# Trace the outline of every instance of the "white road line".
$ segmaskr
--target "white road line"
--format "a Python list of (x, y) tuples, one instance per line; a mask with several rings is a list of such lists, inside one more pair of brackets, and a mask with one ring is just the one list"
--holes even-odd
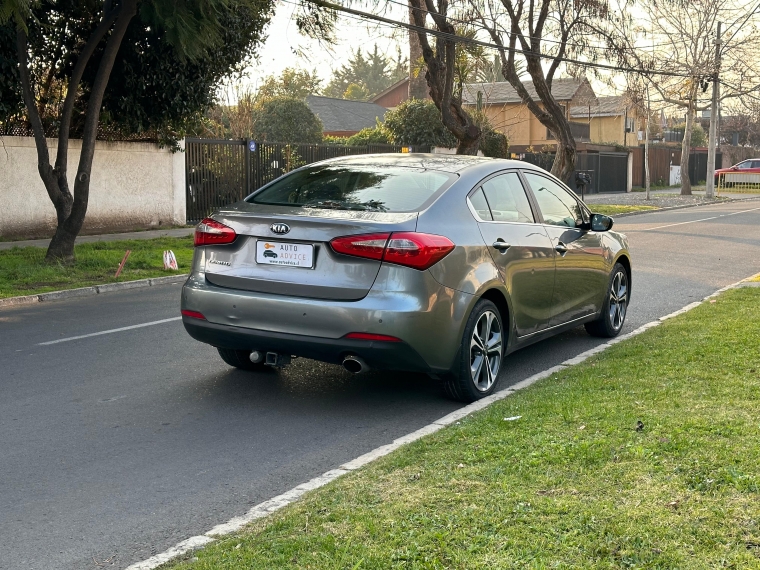
[(457, 410), (415, 431), (396, 439), (391, 443), (379, 447), (340, 466), (253, 507), (246, 513), (214, 527), (202, 535), (190, 537), (165, 551), (145, 560), (130, 565), (126, 570), (154, 570), (159, 566), (175, 558), (206, 546), (227, 535), (240, 531), (243, 527), (257, 519), (263, 518), (298, 500), (307, 492), (321, 487), (342, 476), (360, 468), (397, 449), (456, 422), (465, 417), (541, 380), (570, 367), (581, 363), (593, 355), (598, 354), (618, 343), (638, 335), (670, 318), (683, 314), (725, 291), (740, 286), (743, 280), (718, 290), (701, 301), (692, 303), (679, 310), (643, 325), (631, 332), (612, 339), (558, 365), (538, 373), (491, 395)]
[(38, 343), (39, 346), (44, 346), (86, 338), (104, 335), (119, 332), (141, 328), (180, 320), (181, 320), (181, 316), (149, 322), (130, 326), (113, 329), (94, 333), (64, 338), (46, 342)]
[(664, 225), (651, 228), (637, 229), (631, 228), (624, 231), (628, 233), (636, 231), (641, 232), (645, 231), (649, 231), (681, 225), (694, 223), (716, 219), (749, 212), (760, 210), (760, 208), (751, 209), (710, 217), (697, 220), (688, 221)]

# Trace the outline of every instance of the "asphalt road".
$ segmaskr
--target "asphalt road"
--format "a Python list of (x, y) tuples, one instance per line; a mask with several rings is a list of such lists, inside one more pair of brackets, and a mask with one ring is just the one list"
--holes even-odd
[[(441, 397), (437, 383), (426, 376), (378, 373), (353, 377), (339, 368), (300, 359), (280, 373), (250, 375), (227, 367), (210, 347), (191, 341), (178, 321), (47, 345), (41, 343), (174, 317), (179, 311), (179, 285), (168, 285), (0, 311), (0, 569), (54, 569), (123, 568), (243, 512), (254, 505), (456, 409), (458, 405)], [(749, 201), (620, 218), (615, 228), (628, 233), (634, 258), (633, 295), (626, 331), (668, 313), (729, 284), (760, 271), (760, 201)], [(502, 369), (502, 388), (599, 344), (580, 328), (510, 355)]]

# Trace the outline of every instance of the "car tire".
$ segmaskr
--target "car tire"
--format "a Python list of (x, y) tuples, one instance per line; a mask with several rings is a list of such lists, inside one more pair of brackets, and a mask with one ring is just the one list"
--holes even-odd
[(242, 370), (253, 371), (265, 371), (268, 367), (263, 363), (253, 363), (250, 359), (251, 350), (240, 350), (217, 348), (219, 354), (223, 361), (229, 365)]
[(469, 403), (490, 395), (496, 387), (506, 344), (502, 318), (499, 310), (493, 302), (482, 298), (474, 307), (466, 324), (455, 364), (444, 380), (444, 392), (449, 398)]
[(605, 299), (599, 319), (585, 324), (586, 331), (593, 336), (605, 338), (612, 338), (617, 336), (622, 330), (627, 315), (628, 303), (630, 295), (629, 276), (624, 266), (620, 263), (616, 263), (611, 274), (605, 295)]

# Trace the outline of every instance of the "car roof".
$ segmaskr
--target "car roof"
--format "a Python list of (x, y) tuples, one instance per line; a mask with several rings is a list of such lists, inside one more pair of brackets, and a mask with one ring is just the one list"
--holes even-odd
[(322, 161), (318, 164), (343, 164), (361, 166), (397, 166), (414, 167), (453, 173), (458, 172), (470, 167), (493, 163), (498, 160), (499, 163), (512, 162), (524, 165), (524, 162), (494, 159), (487, 157), (464, 155), (431, 154), (419, 153), (385, 153), (380, 154), (354, 155), (334, 158)]

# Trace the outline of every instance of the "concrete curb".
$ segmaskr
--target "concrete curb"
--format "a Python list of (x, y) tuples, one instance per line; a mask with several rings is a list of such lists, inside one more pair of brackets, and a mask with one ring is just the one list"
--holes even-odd
[(511, 386), (453, 412), (417, 430), (399, 438), (388, 444), (381, 446), (288, 491), (253, 507), (244, 515), (236, 517), (214, 527), (202, 535), (193, 536), (163, 552), (143, 561), (131, 565), (125, 570), (152, 570), (173, 559), (203, 547), (225, 536), (239, 531), (245, 526), (255, 520), (260, 519), (298, 500), (307, 492), (319, 488), (344, 475), (361, 468), (403, 446), (422, 438), (456, 422), (467, 416), (556, 373), (583, 362), (592, 356), (601, 353), (613, 345), (636, 336), (661, 324), (666, 320), (685, 313), (707, 301), (730, 289), (742, 287), (750, 280), (760, 275), (758, 274), (718, 290), (701, 301), (691, 303), (683, 308), (645, 324), (629, 333), (619, 336), (552, 367), (527, 378)]
[(37, 295), (19, 296), (0, 299), (0, 308), (21, 306), (44, 302), (89, 296), (117, 291), (155, 286), (185, 281), (190, 274), (181, 274), (158, 278), (150, 278), (121, 282), (43, 293)]
[[(747, 201), (760, 200), (760, 196), (745, 198), (731, 198), (724, 200), (699, 203), (665, 207), (651, 210), (647, 210), (632, 212), (618, 214), (611, 216), (615, 219), (623, 217), (661, 212), (675, 210), (713, 205), (736, 202), (743, 202)], [(589, 204), (585, 204), (593, 211)]]

